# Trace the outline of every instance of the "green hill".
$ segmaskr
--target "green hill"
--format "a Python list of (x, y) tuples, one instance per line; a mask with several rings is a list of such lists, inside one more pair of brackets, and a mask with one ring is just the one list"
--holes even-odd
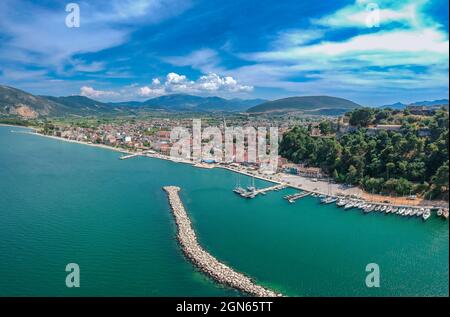
[(301, 97), (292, 97), (280, 99), (263, 103), (247, 110), (248, 113), (261, 113), (284, 112), (303, 112), (313, 114), (339, 114), (355, 108), (361, 107), (362, 106), (346, 99), (328, 96), (305, 96)]

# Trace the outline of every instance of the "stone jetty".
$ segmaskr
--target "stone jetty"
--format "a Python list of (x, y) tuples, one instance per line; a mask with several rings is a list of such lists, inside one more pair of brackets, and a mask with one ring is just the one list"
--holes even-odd
[(178, 229), (177, 238), (185, 255), (202, 271), (218, 282), (226, 285), (253, 296), (262, 297), (277, 297), (282, 295), (274, 292), (256, 284), (248, 277), (235, 271), (231, 268), (217, 260), (217, 259), (207, 252), (199, 245), (195, 232), (191, 226), (191, 222), (182, 203), (178, 193), (181, 188), (173, 186), (167, 186), (163, 188), (167, 193), (169, 201)]

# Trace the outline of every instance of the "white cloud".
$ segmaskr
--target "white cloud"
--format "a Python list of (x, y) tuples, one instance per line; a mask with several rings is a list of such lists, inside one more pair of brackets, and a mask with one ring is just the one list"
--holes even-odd
[(214, 50), (206, 48), (202, 49), (196, 50), (187, 55), (183, 56), (177, 56), (167, 57), (163, 58), (163, 60), (175, 66), (182, 66), (180, 67), (188, 66), (201, 71), (204, 73), (217, 72), (221, 72), (223, 69), (219, 65), (220, 61), (218, 53)]
[(416, 26), (423, 21), (419, 14), (420, 8), (427, 2), (423, 0), (416, 0), (400, 1), (386, 0), (370, 1), (366, 0), (362, 1), (358, 0), (354, 4), (346, 6), (343, 8), (329, 15), (317, 19), (313, 19), (311, 23), (318, 25), (336, 28), (349, 27), (354, 27), (367, 28), (367, 21), (369, 17), (374, 12), (369, 10), (370, 6), (374, 4), (378, 10), (379, 21), (380, 27), (386, 26), (391, 23), (402, 23), (409, 26)]
[(173, 73), (169, 73), (166, 78), (166, 85), (170, 85), (168, 86), (175, 85), (182, 85), (186, 84), (187, 80), (187, 78), (185, 75), (181, 75), (171, 72)]
[[(448, 91), (449, 44), (448, 33), (424, 13), (425, 1), (407, 1), (399, 2), (383, 0), (377, 2), (381, 9), (381, 19), (379, 28), (368, 29), (365, 23), (366, 14), (365, 5), (371, 1), (360, 0), (353, 5), (345, 7), (325, 17), (312, 21), (311, 29), (289, 30), (280, 32), (278, 38), (269, 44), (269, 49), (265, 51), (240, 54), (239, 56), (252, 64), (228, 70), (241, 80), (258, 87), (277, 88), (296, 94), (334, 94), (346, 97), (358, 95), (358, 99), (371, 100), (374, 95), (379, 99), (384, 91), (386, 96), (399, 95), (415, 95), (440, 92), (438, 98)], [(359, 31), (349, 30), (347, 39), (329, 40), (328, 34), (333, 32), (338, 28), (350, 28), (358, 27)]]
[(119, 93), (112, 91), (97, 90), (92, 87), (88, 86), (84, 86), (80, 88), (80, 95), (83, 96), (91, 98), (108, 98), (115, 97), (119, 96)]
[(348, 40), (339, 42), (330, 42), (324, 41), (318, 44), (311, 45), (297, 46), (275, 51), (256, 53), (246, 57), (252, 60), (267, 62), (281, 61), (286, 62), (311, 62), (314, 64), (320, 64), (321, 59), (328, 61), (327, 66), (335, 67), (339, 67), (339, 63), (349, 64), (349, 61), (357, 61), (364, 62), (365, 66), (390, 66), (410, 64), (411, 65), (428, 65), (448, 61), (449, 43), (446, 35), (434, 29), (429, 28), (420, 30), (403, 30), (383, 31), (361, 35), (354, 36)]
[(213, 92), (223, 90), (231, 92), (249, 92), (253, 90), (253, 86), (242, 85), (237, 82), (234, 78), (230, 76), (222, 77), (214, 73), (210, 73), (210, 74), (199, 77), (201, 78), (195, 83), (199, 90), (211, 91)]
[(191, 1), (175, 0), (111, 0), (106, 3), (101, 3), (82, 1), (78, 2), (80, 6), (80, 28), (67, 28), (64, 23), (67, 14), (64, 10), (64, 6), (59, 6), (55, 9), (47, 9), (40, 5), (22, 1), (18, 3), (13, 0), (1, 0), (0, 5), (0, 34), (2, 41), (0, 48), (0, 56), (2, 63), (13, 62), (42, 67), (60, 74), (64, 74), (67, 66), (72, 64), (72, 59), (75, 55), (96, 52), (125, 43), (134, 29), (139, 25), (156, 23), (182, 12), (191, 6)]
[(202, 76), (196, 81), (189, 80), (186, 75), (182, 75), (172, 72), (167, 75), (163, 83), (158, 79), (152, 79), (152, 85), (140, 87), (138, 94), (143, 97), (151, 97), (174, 93), (197, 94), (215, 94), (242, 93), (251, 92), (254, 88), (251, 86), (241, 84), (231, 76), (222, 77), (214, 73), (210, 73)]
[(164, 88), (162, 87), (157, 87), (153, 88), (148, 86), (143, 86), (145, 87), (140, 87), (138, 91), (138, 95), (142, 97), (155, 97), (160, 96), (166, 94), (166, 92)]

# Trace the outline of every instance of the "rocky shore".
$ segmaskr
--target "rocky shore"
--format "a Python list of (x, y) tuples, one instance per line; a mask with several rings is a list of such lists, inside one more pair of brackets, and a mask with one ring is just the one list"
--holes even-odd
[(181, 188), (173, 186), (167, 186), (162, 188), (167, 192), (172, 211), (178, 228), (177, 238), (185, 255), (202, 271), (218, 282), (226, 285), (253, 296), (262, 297), (276, 297), (282, 295), (255, 284), (251, 279), (244, 275), (235, 271), (226, 265), (220, 262), (214, 257), (203, 249), (199, 244), (195, 233), (191, 226), (191, 222), (185, 210), (178, 193)]

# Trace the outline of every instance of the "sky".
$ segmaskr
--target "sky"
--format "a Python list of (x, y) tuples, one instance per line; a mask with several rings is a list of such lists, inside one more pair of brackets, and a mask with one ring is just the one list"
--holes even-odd
[[(173, 93), (248, 99), (254, 98), (275, 99), (292, 96), (327, 95), (346, 98), (364, 105), (377, 105), (449, 98), (449, 79), (448, 0), (301, 0), (126, 0), (72, 1), (77, 7), (67, 6), (71, 1), (33, 0), (1, 0), (0, 5), (0, 84), (16, 87), (35, 94), (60, 96), (81, 95), (104, 101), (144, 100)], [(79, 11), (79, 25), (73, 24)]]

